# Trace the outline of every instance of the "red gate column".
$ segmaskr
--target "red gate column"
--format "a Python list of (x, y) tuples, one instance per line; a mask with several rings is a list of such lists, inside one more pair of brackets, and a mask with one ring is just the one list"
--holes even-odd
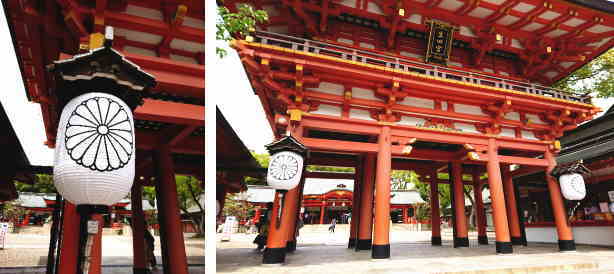
[(454, 239), (454, 247), (469, 247), (468, 233), (467, 220), (465, 212), (465, 204), (464, 185), (462, 179), (462, 166), (461, 162), (455, 161), (452, 164), (452, 170), (451, 172), (453, 177), (454, 183), (453, 187), (455, 204), (454, 208), (456, 216), (455, 221), (456, 232), (456, 236)]
[(513, 182), (513, 179), (510, 173), (509, 165), (503, 165), (505, 171), (503, 177), (504, 192), (505, 196), (509, 228), (511, 236), (511, 241), (513, 245), (523, 245), (520, 226), (516, 200)]
[(384, 259), (390, 257), (390, 245), (389, 241), (390, 219), (390, 191), (391, 153), (390, 130), (390, 126), (383, 126), (378, 137), (379, 148), (377, 160), (375, 202), (375, 224), (372, 251), (372, 258), (377, 259)]
[(102, 274), (102, 233), (103, 229), (104, 221), (102, 214), (91, 214), (91, 220), (98, 222), (98, 233), (93, 236), (90, 257), (90, 265), (88, 274)]
[[(296, 209), (299, 190), (297, 186), (289, 191), (284, 195), (280, 192), (276, 190), (273, 209), (271, 215), (269, 226), (267, 241), (267, 247), (263, 255), (263, 264), (281, 264), (285, 262), (287, 240), (290, 227), (290, 222)], [(278, 209), (282, 211), (280, 220), (277, 220)], [(282, 209), (282, 198), (285, 196)]]
[(356, 240), (358, 239), (358, 230), (360, 219), (360, 197), (361, 191), (360, 191), (363, 180), (362, 172), (361, 168), (365, 165), (362, 164), (363, 160), (360, 156), (357, 166), (355, 167), (353, 195), (351, 216), (350, 233), (348, 244), (348, 248), (354, 248), (356, 244)]
[(408, 224), (409, 223), (408, 220), (408, 207), (403, 207), (402, 210), (402, 219), (404, 224)]
[(156, 192), (159, 202), (159, 221), (161, 232), (161, 241), (163, 249), (162, 251), (164, 267), (164, 273), (183, 274), (188, 274), (187, 261), (184, 240), (178, 204), (178, 197), (173, 162), (169, 146), (161, 146), (154, 153), (154, 161), (157, 180)]
[(441, 234), (440, 223), (441, 225), (440, 214), (439, 195), (437, 179), (437, 172), (435, 168), (430, 175), (430, 197), (431, 219), (431, 227), (432, 231), (431, 242), (432, 245), (438, 245), (438, 246), (442, 244), (441, 238)]
[(557, 229), (559, 249), (561, 251), (572, 251), (576, 250), (575, 243), (573, 236), (572, 230), (567, 220), (564, 203), (559, 185), (554, 177), (550, 176), (550, 172), (555, 168), (556, 162), (551, 152), (548, 148), (543, 157), (549, 162), (549, 166), (547, 167), (545, 176), (547, 181), (548, 188), (550, 195), (551, 203), (555, 222)]
[(283, 216), (287, 223), (288, 227), (287, 231), (286, 248), (286, 252), (292, 252), (296, 250), (296, 245), (295, 234), (298, 211), (300, 210), (299, 208), (300, 190), (303, 185), (301, 182), (298, 186), (291, 190), (289, 190), (286, 196), (286, 202), (290, 204), (285, 205), (287, 214), (289, 216)]
[(360, 198), (360, 217), (358, 236), (357, 250), (367, 250), (371, 249), (372, 243), (373, 221), (373, 209), (374, 187), (374, 180), (375, 154), (366, 154), (364, 159), (362, 173), (363, 171), (363, 179)]
[(327, 207), (323, 205), (327, 202), (322, 201), (322, 206), (320, 208), (320, 224), (323, 225), (324, 223), (324, 209)]
[(486, 223), (482, 192), (482, 189), (480, 181), (480, 173), (476, 167), (472, 175), (473, 183), (473, 188), (475, 200), (476, 210), (476, 223), (478, 234), (478, 243), (484, 245), (488, 245), (488, 238), (486, 232)]
[(62, 236), (60, 244), (60, 251), (58, 269), (58, 273), (76, 273), (78, 263), (77, 263), (79, 251), (80, 220), (80, 218), (76, 210), (76, 206), (65, 200), (64, 207), (62, 225)]
[(506, 211), (505, 201), (501, 179), (500, 164), (498, 158), (498, 149), (494, 138), (490, 138), (488, 148), (488, 159), (487, 166), (489, 187), (490, 187), (491, 200), (496, 237), (496, 252), (505, 254), (514, 252), (510, 241), (510, 237)]
[(142, 208), (142, 186), (139, 182), (135, 181), (132, 187), (131, 194), (131, 209), (132, 213), (131, 217), (133, 250), (133, 274), (144, 274), (148, 272), (145, 250), (144, 230), (146, 229), (143, 211)]

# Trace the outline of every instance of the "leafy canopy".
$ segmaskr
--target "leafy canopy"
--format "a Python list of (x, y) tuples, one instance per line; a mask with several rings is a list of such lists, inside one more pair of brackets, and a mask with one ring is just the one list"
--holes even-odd
[[(224, 6), (218, 6), (218, 18), (216, 22), (216, 40), (230, 42), (235, 37), (245, 37), (247, 34), (255, 29), (256, 24), (268, 21), (268, 16), (265, 10), (255, 10), (252, 6), (245, 4), (240, 4), (238, 7), (238, 12), (234, 13), (229, 11), (229, 9)], [(225, 57), (227, 53), (225, 49), (216, 46), (216, 54), (221, 58)]]
[(610, 49), (605, 53), (590, 62), (553, 85), (553, 87), (567, 91), (579, 93), (590, 93), (602, 98), (614, 97), (614, 49)]

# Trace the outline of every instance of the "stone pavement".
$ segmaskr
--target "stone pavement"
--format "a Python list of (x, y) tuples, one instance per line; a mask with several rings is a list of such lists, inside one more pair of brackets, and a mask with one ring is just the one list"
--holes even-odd
[[(49, 241), (49, 235), (31, 234), (15, 234), (9, 233), (7, 243), (5, 249), (0, 251), (0, 274), (9, 273), (44, 273), (44, 268), (39, 266), (46, 266)], [(109, 274), (132, 273), (132, 240), (130, 236), (104, 235), (102, 244), (103, 252), (103, 256), (104, 274)], [(204, 273), (204, 239), (185, 237), (186, 252), (188, 256), (188, 263), (194, 267), (190, 267), (190, 273)], [(159, 237), (155, 237), (155, 255), (157, 256), (158, 264), (162, 264), (160, 242)]]
[(475, 232), (470, 233), (470, 248), (453, 248), (451, 230), (444, 230), (442, 237), (445, 245), (433, 248), (430, 244), (430, 232), (411, 231), (400, 229), (393, 229), (391, 233), (391, 258), (386, 260), (372, 260), (370, 251), (357, 252), (346, 248), (349, 233), (347, 227), (338, 226), (335, 235), (307, 227), (299, 238), (297, 251), (287, 256), (285, 266), (261, 266), (262, 254), (256, 251), (251, 242), (256, 235), (234, 234), (229, 242), (218, 242), (217, 251), (217, 273), (224, 273), (353, 273), (530, 273), (560, 272), (573, 273), (614, 273), (614, 249), (584, 246), (578, 246), (578, 252), (560, 253), (556, 245), (548, 244), (531, 244), (527, 247), (514, 246), (514, 255), (495, 255), (493, 233), (489, 234), (492, 245), (484, 246), (477, 245), (477, 236)]
[[(16, 267), (14, 268), (0, 268), (0, 274), (45, 274), (45, 267)], [(132, 266), (105, 266), (102, 270), (102, 274), (133, 274)], [(205, 274), (204, 266), (191, 266), (188, 270), (190, 274)], [(152, 274), (162, 274), (163, 270), (160, 268), (152, 272)]]

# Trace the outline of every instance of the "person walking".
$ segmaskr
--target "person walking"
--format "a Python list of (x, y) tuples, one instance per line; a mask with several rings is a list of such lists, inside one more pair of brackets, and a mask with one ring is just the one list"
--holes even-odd
[(157, 261), (154, 253), (155, 245), (155, 240), (153, 236), (147, 228), (147, 225), (145, 225), (144, 236), (146, 243), (145, 248), (146, 248), (145, 252), (146, 256), (146, 263), (150, 265), (152, 270), (156, 270), (157, 268)]
[(331, 224), (328, 229), (330, 233), (334, 233), (335, 231), (336, 223), (336, 221), (337, 223), (336, 218), (333, 218), (331, 222)]
[(252, 243), (257, 244), (257, 251), (263, 251), (264, 248), (266, 244), (268, 235), (269, 224), (271, 217), (271, 212), (273, 207), (273, 203), (268, 203), (267, 205), (267, 209), (264, 214), (260, 216), (260, 219), (258, 223), (259, 227), (258, 228), (259, 233), (256, 237)]

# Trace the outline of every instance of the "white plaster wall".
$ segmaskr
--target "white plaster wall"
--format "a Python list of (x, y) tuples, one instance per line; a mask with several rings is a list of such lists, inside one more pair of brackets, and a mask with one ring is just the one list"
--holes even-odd
[(370, 116), (370, 112), (366, 110), (362, 109), (358, 109), (352, 108), (349, 111), (349, 117), (353, 119), (371, 120), (375, 120)]
[(321, 104), (317, 110), (310, 113), (316, 114), (319, 114), (335, 116), (341, 116), (341, 107), (331, 105)]
[(514, 129), (508, 128), (502, 128), (501, 131), (500, 136), (509, 137), (515, 137), (515, 133)]
[(434, 109), (434, 101), (429, 99), (420, 98), (414, 97), (407, 97), (402, 101), (398, 104), (424, 108)]
[(478, 106), (469, 105), (463, 104), (454, 104), (454, 108), (456, 112), (461, 113), (477, 115), (486, 116), (486, 114), (482, 112), (482, 109)]
[(398, 124), (405, 125), (413, 126), (422, 125), (425, 123), (425, 120), (421, 118), (406, 116), (401, 116), (401, 118)]
[(316, 88), (307, 88), (307, 90), (310, 90), (324, 93), (336, 95), (341, 96), (343, 95), (344, 89), (343, 85), (338, 84), (329, 82), (321, 82), (319, 86)]
[(475, 133), (479, 133), (479, 132), (473, 124), (459, 123), (454, 123), (454, 127), (457, 129), (461, 130), (464, 132)]
[(504, 118), (507, 119), (511, 120), (520, 121), (520, 116), (518, 112), (509, 112), (505, 114)]
[(374, 91), (370, 89), (366, 89), (357, 87), (352, 87), (352, 97), (356, 98), (373, 100), (380, 101), (382, 101), (376, 97), (375, 98)]
[[(614, 226), (596, 226), (592, 227), (572, 227), (574, 238), (576, 244), (584, 244), (606, 246), (614, 246)], [(556, 227), (526, 227), (527, 242), (535, 242), (558, 243), (558, 238), (556, 230)]]
[(538, 140), (532, 131), (528, 131), (522, 130), (521, 133), (522, 138), (533, 140)]
[(540, 124), (546, 124), (545, 122), (540, 119), (538, 115), (532, 114), (527, 114), (524, 116), (529, 119), (531, 123)]

